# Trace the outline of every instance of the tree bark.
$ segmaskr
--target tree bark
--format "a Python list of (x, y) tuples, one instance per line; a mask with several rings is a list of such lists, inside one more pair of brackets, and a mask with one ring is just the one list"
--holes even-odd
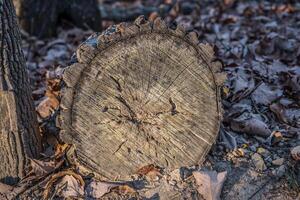
[(76, 26), (86, 29), (87, 27), (96, 31), (101, 31), (101, 18), (97, 0), (14, 0), (15, 5), (17, 14), (21, 27), (27, 32), (40, 38), (48, 37), (52, 36), (56, 33), (56, 29), (61, 20), (64, 19), (69, 21)]
[(17, 182), (19, 178), (22, 178), (26, 172), (25, 168), (26, 168), (30, 158), (37, 157), (41, 149), (40, 137), (38, 129), (38, 125), (31, 95), (30, 87), (25, 65), (25, 60), (20, 45), (21, 42), (20, 33), (17, 25), (15, 11), (11, 0), (2, 0), (0, 3), (0, 51), (1, 54), (0, 59), (1, 66), (0, 67), (0, 158), (1, 162), (0, 167), (0, 181), (9, 184), (13, 184)]
[(135, 172), (141, 167), (150, 164), (155, 164), (170, 170), (181, 167), (202, 163), (211, 146), (215, 141), (217, 135), (222, 114), (220, 104), (219, 90), (220, 82), (220, 65), (213, 61), (213, 50), (210, 46), (199, 43), (196, 33), (192, 32), (187, 34), (180, 25), (174, 30), (168, 28), (164, 22), (157, 18), (154, 22), (149, 22), (140, 17), (131, 25), (125, 23), (110, 28), (100, 35), (94, 35), (81, 45), (77, 51), (77, 62), (66, 69), (63, 78), (67, 86), (63, 91), (60, 120), (62, 129), (61, 134), (64, 141), (75, 144), (80, 162), (92, 171), (110, 179), (117, 177), (122, 178)]

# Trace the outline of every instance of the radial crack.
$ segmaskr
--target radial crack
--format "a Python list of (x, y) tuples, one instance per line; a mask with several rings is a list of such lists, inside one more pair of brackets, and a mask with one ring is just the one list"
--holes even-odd
[(127, 139), (124, 141), (123, 141), (113, 153), (113, 155), (118, 152), (121, 148), (127, 141)]
[(119, 80), (118, 80), (112, 76), (109, 77), (117, 84), (117, 90), (120, 92), (122, 92), (122, 88), (120, 83)]
[(173, 101), (171, 97), (170, 96), (169, 101), (171, 105), (171, 115), (175, 115), (175, 114), (179, 113), (176, 109), (176, 105)]
[(116, 96), (116, 97), (127, 109), (130, 115), (131, 119), (131, 121), (137, 124), (139, 124), (139, 121), (138, 121), (136, 113), (135, 113), (125, 99), (121, 96)]

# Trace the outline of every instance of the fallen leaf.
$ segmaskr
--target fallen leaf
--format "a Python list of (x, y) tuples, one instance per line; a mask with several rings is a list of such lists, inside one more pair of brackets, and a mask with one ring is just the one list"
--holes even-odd
[(158, 13), (156, 12), (154, 12), (150, 14), (149, 17), (149, 21), (153, 21), (152, 22), (158, 17), (159, 17)]
[(276, 7), (276, 12), (281, 13), (286, 13), (284, 12), (288, 13), (292, 13), (295, 12), (296, 9), (290, 4), (284, 5), (284, 4)]
[(277, 115), (278, 120), (282, 122), (290, 125), (296, 127), (300, 127), (300, 109), (298, 108), (292, 108), (294, 107), (289, 108), (285, 106), (280, 103), (274, 103), (270, 105), (270, 110), (275, 113), (276, 117)]
[(61, 86), (61, 79), (48, 79), (47, 82), (47, 90), (45, 96), (52, 98), (52, 97), (54, 98), (58, 98), (59, 94), (60, 94)]
[(252, 158), (252, 161), (255, 167), (258, 171), (263, 171), (267, 169), (263, 159), (258, 153), (254, 153), (251, 158)]
[(297, 146), (291, 149), (291, 156), (292, 156), (294, 160), (300, 161), (300, 146)]
[(233, 4), (235, 1), (236, 0), (223, 0), (224, 4), (224, 5), (228, 6)]
[(231, 82), (231, 86), (230, 91), (233, 95), (232, 96), (232, 100), (233, 102), (238, 101), (248, 96), (255, 88), (255, 83), (253, 77), (253, 72), (248, 69), (242, 68), (236, 68), (234, 72), (231, 76), (228, 76), (228, 80)]
[(56, 185), (56, 195), (60, 197), (67, 198), (82, 197), (84, 194), (84, 188), (82, 184), (72, 175), (65, 175)]
[(230, 89), (228, 87), (224, 86), (222, 91), (223, 91), (224, 96), (227, 97), (229, 95)]
[(240, 148), (237, 149), (232, 152), (234, 156), (239, 157), (244, 157), (245, 156), (245, 152), (244, 149)]
[(158, 167), (152, 164), (148, 165), (147, 165), (141, 168), (137, 171), (137, 174), (142, 175), (148, 176), (149, 178), (153, 180), (162, 175), (161, 173), (161, 169)]
[(221, 125), (220, 132), (220, 139), (222, 143), (223, 144), (224, 144), (226, 148), (233, 150), (237, 148), (237, 144), (236, 137), (233, 136), (233, 133), (230, 132), (226, 130), (225, 129), (223, 125)]
[(280, 131), (276, 131), (272, 133), (272, 137), (273, 136), (271, 141), (273, 146), (275, 144), (276, 144), (282, 140), (283, 138), (282, 133)]
[(266, 158), (271, 155), (271, 152), (266, 149), (262, 147), (258, 147), (257, 149), (257, 153), (264, 157), (265, 158)]
[(156, 167), (152, 164), (150, 164), (145, 166), (144, 166), (139, 169), (138, 169), (136, 173), (140, 175), (145, 175), (150, 171), (154, 169)]
[(85, 181), (84, 183), (84, 181), (80, 175), (71, 170), (66, 170), (64, 171), (58, 172), (58, 173), (53, 175), (51, 178), (47, 183), (43, 192), (43, 199), (48, 199), (49, 196), (53, 188), (54, 185), (58, 180), (67, 175), (71, 175), (72, 176), (79, 181), (80, 185), (84, 188)]
[(65, 154), (65, 152), (69, 147), (71, 145), (67, 144), (63, 143), (64, 144), (57, 144), (55, 148), (55, 157), (60, 157)]
[(219, 173), (218, 173), (215, 171), (195, 171), (197, 172), (193, 172), (194, 177), (195, 177), (198, 188), (197, 187), (198, 192), (202, 195), (205, 200), (216, 200), (220, 199), (221, 189), (222, 191), (223, 184), (225, 181), (227, 173), (226, 171)]
[(284, 158), (277, 158), (279, 159), (272, 160), (272, 164), (276, 166), (280, 166), (283, 165), (283, 164), (285, 160)]
[(53, 111), (57, 109), (59, 105), (59, 101), (54, 96), (52, 97), (47, 97), (41, 102), (40, 103), (37, 107), (37, 111), (39, 115), (43, 118), (46, 118), (50, 116), (53, 112)]
[(45, 161), (34, 159), (30, 159), (30, 166), (31, 170), (30, 170), (29, 174), (34, 174), (38, 176), (42, 176), (54, 171), (54, 170), (58, 168), (62, 165), (64, 161), (62, 160), (58, 162), (54, 161)]
[(104, 182), (96, 181), (95, 180), (91, 181), (86, 188), (87, 195), (90, 197), (98, 199), (99, 198), (100, 198), (107, 193), (109, 193), (111, 189), (119, 186), (119, 184)]
[(160, 171), (161, 170), (153, 170), (149, 172), (146, 174), (147, 179), (148, 178), (152, 181), (158, 181), (162, 175)]
[(281, 89), (274, 87), (272, 87), (264, 83), (262, 83), (262, 84), (258, 86), (254, 92), (252, 93), (251, 97), (255, 104), (259, 105), (263, 105), (267, 106), (272, 102), (279, 97), (280, 97), (283, 95), (283, 91)]
[(137, 193), (136, 190), (131, 187), (127, 185), (122, 185), (117, 187), (116, 186), (115, 191), (118, 192), (120, 194), (128, 195), (132, 195)]
[(54, 156), (57, 160), (58, 159), (63, 157), (66, 162), (70, 167), (70, 165), (74, 166), (78, 166), (75, 145), (71, 144), (57, 144), (55, 150)]
[(231, 126), (232, 130), (243, 133), (246, 133), (250, 135), (256, 135), (264, 137), (267, 137), (271, 135), (271, 132), (266, 123), (265, 123), (254, 115), (245, 116), (243, 116), (247, 114), (244, 114), (235, 119), (231, 120)]
[(12, 186), (5, 184), (0, 182), (0, 194), (6, 194), (10, 192), (13, 188)]

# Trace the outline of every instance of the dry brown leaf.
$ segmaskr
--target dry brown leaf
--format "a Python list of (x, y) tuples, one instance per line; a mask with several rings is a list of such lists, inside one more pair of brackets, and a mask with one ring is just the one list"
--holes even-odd
[(49, 181), (47, 183), (44, 190), (43, 195), (43, 199), (48, 199), (49, 196), (53, 186), (59, 179), (67, 175), (70, 175), (77, 179), (82, 187), (84, 187), (84, 181), (81, 176), (74, 172), (75, 171), (70, 170), (66, 170), (64, 171), (58, 172), (58, 173), (53, 175)]
[(254, 117), (250, 118), (245, 117), (246, 115), (244, 116), (242, 115), (238, 118), (231, 120), (231, 127), (233, 131), (246, 133), (250, 135), (256, 135), (264, 137), (267, 137), (271, 135), (271, 132), (267, 124), (263, 121), (258, 118)]
[(149, 21), (153, 21), (152, 22), (159, 16), (157, 12), (154, 12), (150, 14), (149, 17)]
[(290, 107), (284, 105), (279, 102), (278, 102), (270, 105), (270, 109), (277, 117), (280, 122), (285, 123), (295, 127), (300, 126), (300, 112), (298, 108), (294, 108)]
[(243, 148), (239, 148), (237, 149), (232, 152), (234, 156), (239, 157), (244, 157), (245, 156), (245, 152)]
[(215, 171), (195, 171), (197, 172), (193, 172), (194, 177), (195, 177), (198, 188), (197, 187), (198, 192), (202, 195), (205, 200), (216, 200), (220, 199), (220, 196), (223, 184), (226, 178), (227, 173), (226, 171), (219, 173), (218, 173)]
[(136, 173), (140, 175), (145, 175), (150, 171), (154, 169), (156, 167), (152, 164), (144, 166), (142, 168), (138, 169)]
[(65, 175), (56, 185), (56, 194), (60, 197), (66, 198), (77, 197), (82, 197), (84, 194), (84, 188), (82, 184), (80, 183), (78, 179), (77, 179), (72, 175)]
[(136, 190), (131, 187), (127, 185), (122, 185), (117, 187), (116, 186), (116, 190), (119, 194), (132, 195), (137, 193)]
[(57, 146), (56, 144), (55, 151), (55, 157), (57, 158), (62, 157), (65, 153), (65, 152), (69, 147), (71, 145), (67, 144), (58, 144)]
[(30, 168), (31, 166), (30, 174), (34, 174), (38, 176), (42, 176), (54, 171), (54, 170), (58, 168), (63, 164), (63, 160), (57, 162), (55, 161), (43, 161), (35, 159), (30, 159)]
[(295, 12), (296, 9), (290, 4), (286, 4), (288, 5), (281, 5), (276, 8), (276, 12), (279, 13), (291, 13)]
[(10, 192), (13, 188), (12, 186), (5, 184), (0, 182), (0, 196), (2, 194), (6, 194)]
[(78, 166), (76, 153), (75, 150), (75, 146), (72, 144), (57, 144), (55, 150), (54, 158), (55, 157), (57, 159), (62, 158), (66, 161), (68, 165), (74, 166)]
[(59, 102), (55, 96), (51, 96), (53, 97), (47, 97), (42, 101), (40, 103), (37, 107), (37, 111), (38, 113), (42, 118), (46, 118), (50, 116), (54, 110), (58, 108), (59, 104)]
[(297, 146), (291, 149), (291, 156), (292, 156), (294, 160), (300, 161), (300, 146)]
[(87, 187), (86, 190), (89, 197), (96, 198), (96, 199), (100, 198), (107, 193), (109, 193), (111, 189), (119, 186), (119, 184), (104, 182), (97, 181), (93, 180)]
[(172, 4), (174, 2), (171, 0), (165, 0), (164, 3), (167, 4)]
[(154, 180), (159, 180), (160, 177), (162, 177), (162, 175), (159, 169), (154, 169), (156, 170), (153, 170), (147, 173), (146, 175), (149, 179), (153, 181)]
[(236, 0), (223, 0), (224, 4), (224, 5), (228, 6), (233, 4), (235, 1)]
[(136, 172), (137, 174), (147, 176), (149, 179), (154, 180), (162, 176), (161, 171), (162, 170), (158, 167), (152, 164), (148, 165), (147, 165), (141, 168)]
[(283, 139), (282, 133), (278, 131), (276, 131), (272, 133), (273, 137), (272, 138), (272, 144), (276, 144), (277, 143)]
[(58, 97), (60, 92), (61, 86), (61, 80), (59, 79), (50, 79), (52, 80), (47, 80), (47, 88), (48, 88), (46, 92), (45, 96), (47, 96), (51, 98), (52, 97)]
[(223, 93), (226, 98), (229, 94), (230, 90), (228, 87), (224, 86), (223, 89)]
[(138, 169), (136, 173), (140, 175), (146, 175), (151, 171), (159, 171), (160, 169), (154, 165), (152, 164), (148, 164), (150, 165), (143, 166), (142, 168)]

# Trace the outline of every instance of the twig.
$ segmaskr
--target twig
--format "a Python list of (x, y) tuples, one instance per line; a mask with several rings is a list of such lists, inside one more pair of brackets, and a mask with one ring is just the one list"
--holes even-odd
[(249, 200), (250, 200), (259, 192), (266, 186), (271, 182), (272, 178), (269, 178), (266, 182), (259, 187), (248, 199)]

